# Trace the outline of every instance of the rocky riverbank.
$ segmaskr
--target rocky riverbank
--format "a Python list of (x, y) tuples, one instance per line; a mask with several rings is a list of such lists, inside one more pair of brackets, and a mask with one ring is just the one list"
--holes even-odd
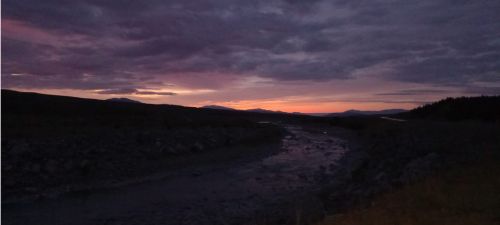
[[(293, 223), (289, 216), (297, 210), (301, 211), (301, 220), (310, 222), (318, 220), (322, 215), (322, 206), (314, 194), (324, 183), (324, 178), (333, 172), (337, 162), (348, 150), (347, 143), (342, 139), (319, 130), (304, 129), (299, 126), (282, 125), (288, 131), (280, 147), (269, 142), (265, 145), (249, 146), (242, 150), (247, 153), (238, 160), (230, 160), (194, 165), (189, 168), (178, 168), (165, 178), (116, 187), (108, 190), (95, 190), (73, 195), (65, 195), (58, 198), (40, 200), (40, 201), (3, 205), (3, 221), (12, 224), (121, 224), (253, 224), (260, 221), (283, 223)], [(258, 156), (259, 152), (268, 153)]]
[(500, 146), (499, 140), (500, 132), (497, 125), (490, 123), (469, 121), (462, 122), (410, 121), (403, 123), (389, 122), (373, 124), (357, 129), (358, 144), (340, 162), (341, 166), (334, 174), (320, 195), (320, 199), (324, 200), (325, 208), (329, 214), (341, 213), (357, 207), (363, 207), (369, 205), (373, 197), (381, 193), (389, 192), (402, 186), (414, 183), (436, 172), (450, 168), (462, 166), (472, 163), (482, 155), (486, 146)]
[(268, 124), (249, 124), (237, 126), (217, 127), (213, 126), (191, 127), (170, 129), (162, 127), (156, 127), (146, 130), (102, 127), (98, 130), (88, 130), (72, 133), (52, 135), (41, 135), (35, 138), (27, 135), (7, 135), (2, 137), (2, 201), (6, 202), (24, 199), (31, 199), (43, 197), (54, 197), (62, 193), (98, 187), (160, 172), (173, 167), (184, 167), (178, 163), (185, 158), (209, 153), (218, 149), (237, 149), (237, 146), (250, 146), (263, 143), (279, 141), (282, 134), (281, 128)]

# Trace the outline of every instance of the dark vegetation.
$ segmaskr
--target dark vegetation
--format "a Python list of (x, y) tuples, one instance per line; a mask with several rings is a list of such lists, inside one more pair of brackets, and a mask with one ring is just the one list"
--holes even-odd
[(320, 225), (375, 225), (398, 224), (451, 225), (495, 225), (500, 223), (500, 196), (499, 192), (500, 184), (500, 178), (498, 174), (500, 166), (498, 155), (490, 158), (486, 155), (475, 163), (453, 168), (449, 170), (438, 172), (420, 181), (386, 193), (376, 197), (368, 207), (358, 208), (345, 213), (328, 216)]
[(500, 154), (500, 125), (494, 123), (465, 121), (459, 122), (433, 121), (416, 120), (402, 123), (375, 119), (371, 121), (365, 118), (364, 125), (357, 127), (357, 140), (362, 141), (360, 149), (351, 152), (353, 159), (349, 161), (349, 154), (346, 159), (353, 170), (345, 173), (347, 181), (332, 189), (344, 191), (328, 193), (325, 198), (333, 211), (354, 206), (381, 192), (390, 190), (401, 185), (406, 185), (431, 174), (435, 171), (458, 167), (474, 163), (486, 154), (492, 152)]
[(449, 98), (433, 103), (416, 108), (407, 113), (402, 113), (401, 115), (407, 118), (418, 118), (423, 119), (444, 120), (456, 121), (465, 120), (475, 120), (498, 121), (500, 120), (500, 96), (482, 96), (478, 97), (469, 97)]
[(500, 148), (499, 97), (480, 97), (464, 98), (450, 98), (412, 110), (396, 116), (409, 120), (405, 122), (388, 121), (373, 117), (359, 117), (335, 118), (330, 121), (331, 125), (346, 127), (355, 131), (358, 135), (357, 139), (362, 141), (360, 148), (350, 153), (345, 159), (351, 170), (342, 171), (345, 175), (344, 180), (333, 184), (322, 193), (330, 215), (323, 224), (497, 224), (500, 220), (500, 182), (498, 178), (500, 161)]
[(249, 146), (279, 141), (283, 133), (280, 127), (270, 124), (257, 123), (261, 118), (248, 113), (193, 108), (169, 105), (155, 105), (85, 99), (2, 90), (2, 197), (4, 201), (21, 197), (34, 196), (74, 189), (81, 184), (89, 185), (95, 182), (126, 179), (160, 171), (167, 161), (178, 161), (185, 156), (195, 155), (223, 148), (234, 151), (239, 146)]

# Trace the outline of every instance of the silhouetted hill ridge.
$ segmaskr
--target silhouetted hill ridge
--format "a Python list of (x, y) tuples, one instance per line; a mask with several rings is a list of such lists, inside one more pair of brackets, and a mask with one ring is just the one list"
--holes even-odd
[(496, 121), (500, 120), (500, 95), (498, 96), (490, 96), (466, 97), (448, 98), (416, 108), (406, 113), (399, 114), (403, 117), (408, 118), (436, 119), (456, 121), (461, 120), (490, 120), (488, 121), (496, 120)]
[(237, 110), (229, 107), (228, 107), (216, 105), (205, 105), (207, 106), (203, 106), (199, 108), (208, 109), (224, 110)]
[(125, 98), (121, 97), (123, 98), (114, 98), (106, 99), (107, 101), (118, 102), (134, 103), (143, 103), (141, 102), (136, 100), (128, 99), (130, 98)]
[(358, 116), (378, 115), (392, 115), (408, 111), (404, 109), (385, 109), (387, 110), (372, 111), (352, 110), (348, 110), (343, 112), (337, 113), (331, 113), (324, 116), (328, 117), (339, 117)]

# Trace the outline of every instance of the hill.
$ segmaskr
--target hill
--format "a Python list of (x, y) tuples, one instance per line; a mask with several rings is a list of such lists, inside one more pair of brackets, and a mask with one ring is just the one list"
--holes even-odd
[[(199, 108), (206, 109), (225, 110), (232, 111), (249, 112), (254, 113), (273, 114), (288, 114), (285, 112), (279, 111), (275, 111), (258, 108), (252, 109), (241, 110), (235, 109), (228, 107), (216, 105), (206, 105), (208, 106), (203, 106)], [(305, 115), (304, 113), (303, 115)]]
[(252, 109), (244, 110), (244, 111), (257, 113), (272, 114), (288, 114), (285, 112), (279, 111), (275, 111), (258, 108), (254, 108), (256, 109)]
[(2, 132), (1, 144), (2, 154), (2, 202), (21, 197), (47, 195), (53, 192), (77, 190), (82, 183), (91, 188), (93, 184), (100, 184), (115, 180), (127, 179), (153, 173), (161, 170), (182, 158), (192, 155), (212, 154), (215, 150), (233, 148), (231, 155), (245, 153), (239, 151), (240, 146), (248, 146), (272, 143), (281, 139), (282, 129), (272, 124), (258, 124), (260, 114), (235, 111), (219, 111), (170, 105), (134, 104), (122, 102), (99, 100), (1, 90), (2, 116), (1, 120)]
[(205, 105), (207, 106), (203, 106), (199, 108), (208, 109), (224, 110), (230, 110), (232, 111), (237, 110), (232, 108), (216, 105)]
[(482, 96), (478, 97), (469, 97), (447, 98), (434, 103), (428, 104), (414, 109), (406, 113), (400, 115), (407, 118), (432, 119), (456, 121), (461, 120), (481, 120), (496, 121), (500, 120), (500, 96)]
[(333, 113), (325, 115), (327, 117), (340, 117), (359, 116), (378, 115), (391, 115), (405, 112), (408, 110), (400, 109), (385, 109), (387, 110), (374, 111), (370, 111), (352, 110), (348, 110), (344, 112), (338, 113)]
[(134, 103), (143, 103), (139, 101), (126, 98), (109, 98), (111, 99), (107, 99), (107, 101), (118, 102)]

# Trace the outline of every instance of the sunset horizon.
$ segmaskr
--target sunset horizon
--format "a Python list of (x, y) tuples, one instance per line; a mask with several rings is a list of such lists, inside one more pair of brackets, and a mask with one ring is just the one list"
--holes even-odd
[(184, 105), (181, 103), (169, 102), (169, 100), (156, 96), (156, 98), (149, 97), (138, 94), (129, 95), (125, 94), (111, 94), (105, 95), (92, 92), (80, 93), (76, 93), (72, 90), (50, 90), (38, 89), (34, 90), (30, 89), (9, 89), (2, 89), (22, 92), (35, 93), (51, 95), (72, 97), (89, 99), (104, 100), (119, 98), (124, 98), (148, 104), (163, 105), (175, 105), (199, 108), (210, 106), (219, 106), (237, 110), (248, 110), (261, 109), (279, 112), (292, 113), (317, 114), (339, 113), (351, 110), (370, 111), (376, 111), (394, 109), (410, 110), (429, 103), (446, 98), (455, 97), (474, 97), (461, 95), (453, 96), (444, 96), (438, 99), (419, 102), (369, 102), (358, 100), (360, 102), (352, 102), (334, 101), (315, 103), (306, 102), (298, 103), (298, 105), (296, 100), (292, 106), (286, 100), (276, 99), (272, 99), (250, 100), (234, 102), (230, 101), (222, 102), (206, 101), (198, 104), (190, 105)]
[(498, 27), (498, 14), (492, 1), (463, 4), (452, 4), (448, 1), (400, 2), (375, 2), (317, 1), (305, 2), (286, 0), (248, 2), (244, 1), (224, 2), (187, 3), (180, 1), (156, 1), (119, 3), (115, 2), (83, 1), (76, 3), (51, 1), (43, 2), (27, 1), (4, 1), (2, 17), (2, 87), (15, 90), (101, 99), (120, 96), (156, 104), (171, 104), (188, 106), (219, 105), (241, 109), (257, 108), (306, 113), (338, 112), (351, 109), (374, 110), (389, 108), (409, 109), (447, 97), (491, 95), (500, 94), (500, 43)]

